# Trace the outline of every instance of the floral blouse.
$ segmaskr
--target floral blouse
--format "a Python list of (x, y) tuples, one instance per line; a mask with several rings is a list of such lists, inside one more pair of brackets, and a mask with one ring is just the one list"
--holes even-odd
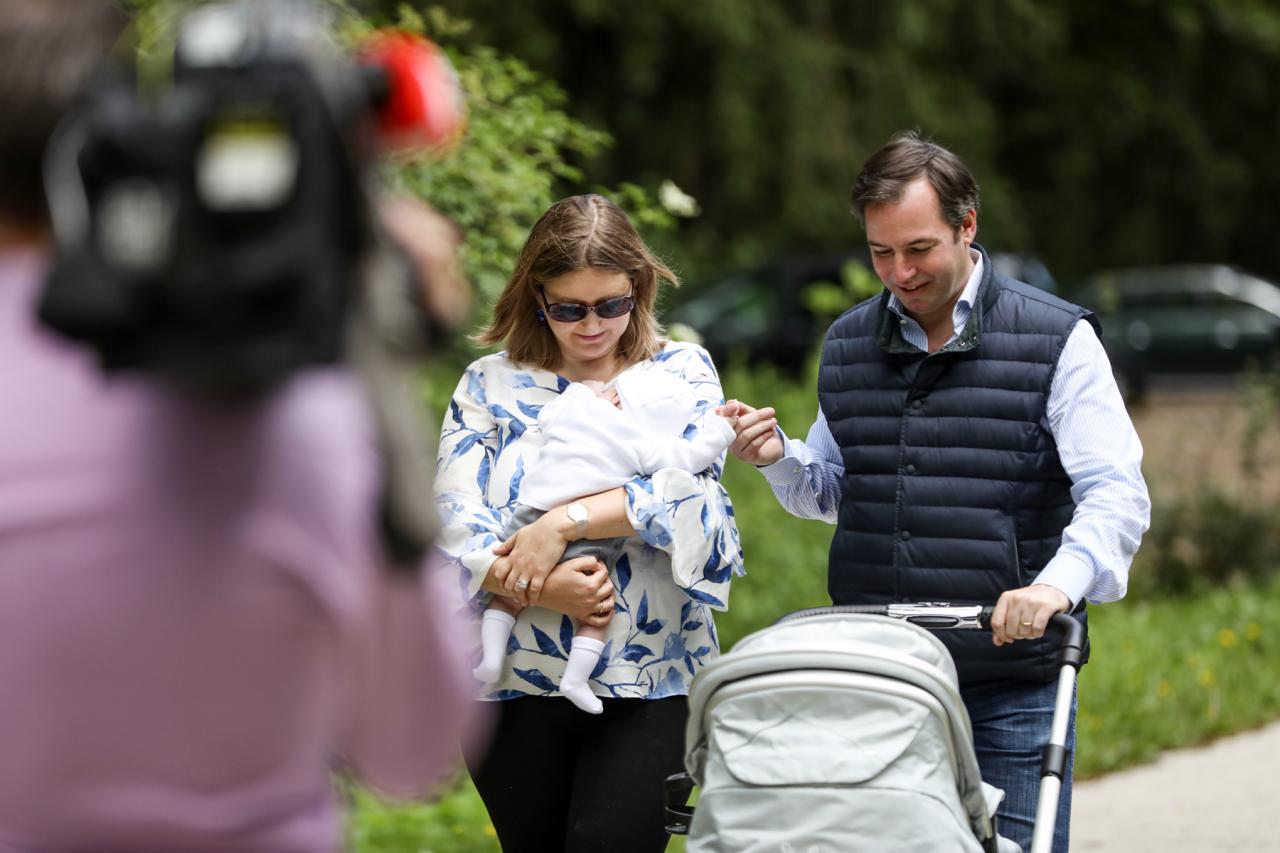
[[(624, 698), (655, 698), (686, 694), (691, 676), (719, 652), (711, 609), (726, 609), (731, 576), (743, 574), (740, 541), (728, 495), (719, 483), (724, 458), (702, 474), (667, 468), (625, 484), (627, 517), (636, 530), (610, 571), (615, 591), (615, 613), (606, 630), (604, 651), (589, 683), (598, 696)], [(480, 358), (468, 367), (456, 390), (442, 428), (435, 486), (444, 529), (437, 545), (459, 568), (463, 595), (474, 609), (483, 609), (490, 597), (480, 586), (495, 558), (490, 548), (502, 539), (512, 516), (524, 471), (536, 463), (544, 441), (536, 420), (541, 406), (563, 392), (570, 382), (552, 371), (514, 365), (503, 352)], [(556, 694), (575, 629), (569, 617), (538, 606), (521, 611), (510, 639), (504, 672), (486, 699)], [(685, 431), (686, 438), (700, 429), (707, 414), (724, 401), (717, 373), (705, 349), (690, 343), (668, 343), (655, 357), (632, 366), (627, 371), (664, 371), (668, 380), (688, 382), (697, 397), (696, 415)]]

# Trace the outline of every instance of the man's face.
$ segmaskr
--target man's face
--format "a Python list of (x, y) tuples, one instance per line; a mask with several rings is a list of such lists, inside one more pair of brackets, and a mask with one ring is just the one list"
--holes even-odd
[(937, 193), (923, 175), (906, 185), (898, 201), (868, 204), (864, 212), (865, 228), (875, 270), (884, 284), (900, 301), (908, 314), (927, 331), (936, 328), (949, 328), (952, 310), (972, 271), (973, 263), (968, 250), (976, 233), (976, 211), (970, 210), (957, 230), (943, 219)]

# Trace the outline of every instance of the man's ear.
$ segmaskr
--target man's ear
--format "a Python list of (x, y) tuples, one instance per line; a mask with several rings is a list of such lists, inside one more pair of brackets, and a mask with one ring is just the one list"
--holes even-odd
[(958, 229), (958, 233), (967, 248), (976, 238), (977, 224), (977, 212), (976, 208), (971, 208), (964, 215)]

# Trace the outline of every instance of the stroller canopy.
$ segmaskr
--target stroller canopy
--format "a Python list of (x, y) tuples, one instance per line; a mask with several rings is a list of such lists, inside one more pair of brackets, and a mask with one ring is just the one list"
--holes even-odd
[(702, 790), (690, 832), (689, 851), (806, 849), (855, 850), (992, 850), (996, 841), (991, 817), (1003, 793), (981, 781), (967, 714), (959, 695), (954, 664), (945, 647), (927, 631), (909, 623), (878, 616), (830, 614), (787, 621), (752, 634), (702, 671), (692, 684), (686, 738), (686, 768)]

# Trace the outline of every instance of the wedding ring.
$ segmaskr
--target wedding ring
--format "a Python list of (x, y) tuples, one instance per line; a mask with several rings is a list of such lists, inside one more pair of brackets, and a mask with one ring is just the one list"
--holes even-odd
[(1020, 623), (1022, 627), (1031, 627), (1033, 624), (1033, 622), (1027, 621), (1023, 621)]
[(515, 589), (523, 591), (529, 587), (530, 583), (528, 579), (522, 578), (517, 580), (515, 584)]

